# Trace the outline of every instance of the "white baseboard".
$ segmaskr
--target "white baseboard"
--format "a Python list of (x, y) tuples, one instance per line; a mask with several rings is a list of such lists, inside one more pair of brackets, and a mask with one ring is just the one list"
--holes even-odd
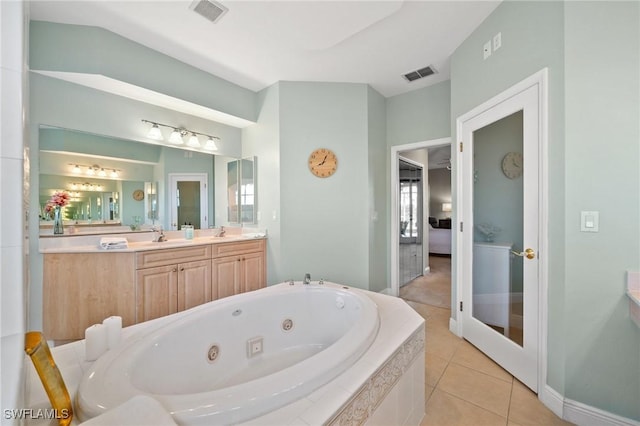
[(459, 332), (457, 322), (455, 318), (450, 317), (449, 322), (449, 330), (454, 334), (459, 337), (463, 337), (462, 336)]
[(640, 422), (611, 413), (579, 402), (564, 398), (562, 395), (547, 385), (539, 392), (539, 398), (542, 403), (559, 417), (565, 420), (580, 426), (640, 426)]
[(544, 385), (539, 391), (538, 396), (541, 402), (555, 414), (559, 417), (563, 419), (564, 405), (564, 400), (563, 396), (548, 385)]
[(393, 296), (392, 291), (393, 290), (389, 287), (385, 288), (379, 292), (381, 294)]
[(563, 419), (581, 426), (639, 426), (640, 422), (632, 419), (627, 418), (569, 399), (565, 399), (564, 404), (564, 414)]

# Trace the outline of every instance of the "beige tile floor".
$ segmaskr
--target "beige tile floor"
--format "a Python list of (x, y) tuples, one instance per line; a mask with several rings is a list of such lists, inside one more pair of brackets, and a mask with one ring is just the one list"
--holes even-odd
[(534, 393), (468, 342), (459, 338), (449, 331), (450, 309), (407, 301), (426, 320), (426, 355), (425, 360), (426, 414), (421, 426), (472, 425), (497, 425), (510, 426), (543, 425), (571, 425), (558, 417), (543, 405)]

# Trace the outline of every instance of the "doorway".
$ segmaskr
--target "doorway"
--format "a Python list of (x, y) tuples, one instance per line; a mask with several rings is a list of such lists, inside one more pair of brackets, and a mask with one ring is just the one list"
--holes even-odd
[(457, 251), (459, 270), (457, 293), (458, 303), (458, 334), (477, 347), (536, 393), (543, 380), (546, 368), (541, 368), (546, 319), (541, 314), (546, 284), (544, 280), (546, 220), (544, 207), (545, 179), (543, 163), (546, 146), (544, 135), (546, 72), (543, 71), (511, 88), (457, 119), (458, 138), (461, 142), (457, 155), (458, 173), (458, 199), (460, 226), (457, 239)]
[(423, 232), (423, 188), (424, 182), (422, 165), (405, 158), (399, 158), (399, 180), (400, 202), (399, 208), (400, 224), (399, 249), (399, 280), (400, 286), (404, 286), (419, 276), (423, 274), (424, 257)]
[[(390, 255), (391, 274), (390, 285), (384, 292), (389, 295), (400, 296), (400, 286), (403, 282), (401, 272), (401, 256), (400, 252), (401, 240), (408, 237), (402, 235), (403, 222), (407, 219), (401, 220), (401, 213), (400, 162), (403, 156), (406, 162), (408, 152), (416, 150), (425, 150), (429, 148), (441, 146), (448, 146), (450, 152), (451, 137), (395, 146), (391, 148), (391, 171), (390, 175), (391, 189), (391, 235), (390, 242), (391, 246)], [(428, 253), (429, 235), (426, 231), (428, 226), (427, 218), (429, 214), (428, 203), (423, 202), (419, 232), (416, 225), (414, 233), (417, 239), (419, 234), (421, 242), (422, 262), (420, 276), (429, 269)], [(425, 181), (426, 173), (423, 166), (422, 178), (423, 182), (422, 189), (422, 200), (429, 200), (429, 194), (428, 185)], [(414, 160), (416, 164), (429, 163), (426, 159), (420, 162)], [(405, 227), (405, 235), (409, 227), (408, 223)], [(406, 189), (409, 194), (413, 191)]]
[(207, 173), (198, 173), (176, 174), (171, 173), (169, 177), (170, 203), (170, 225), (172, 230), (178, 230), (184, 225), (191, 225), (196, 229), (204, 229), (208, 228), (208, 204), (207, 183), (208, 177)]

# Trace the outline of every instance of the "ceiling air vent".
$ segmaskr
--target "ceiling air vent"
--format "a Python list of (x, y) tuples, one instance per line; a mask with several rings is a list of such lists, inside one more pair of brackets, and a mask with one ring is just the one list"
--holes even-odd
[(417, 70), (403, 75), (404, 78), (410, 82), (414, 81), (419, 79), (436, 73), (436, 71), (432, 66), (428, 66)]
[(190, 8), (205, 18), (214, 23), (218, 21), (228, 10), (227, 8), (216, 2), (211, 1), (207, 0), (196, 0), (191, 3)]

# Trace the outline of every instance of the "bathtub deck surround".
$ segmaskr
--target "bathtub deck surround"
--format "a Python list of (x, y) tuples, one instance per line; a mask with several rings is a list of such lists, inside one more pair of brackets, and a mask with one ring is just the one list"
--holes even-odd
[[(243, 304), (255, 295), (292, 291), (338, 291), (349, 306), (349, 294), (363, 296), (376, 306), (379, 322), (377, 333), (366, 351), (337, 377), (288, 404), (239, 424), (341, 424), (345, 421), (369, 422), (373, 424), (419, 424), (424, 414), (425, 389), (424, 384), (424, 320), (402, 300), (372, 292), (351, 288), (345, 289), (333, 283), (303, 285), (296, 281), (292, 287), (287, 282), (248, 294), (244, 294), (193, 308), (190, 311), (123, 328), (123, 346), (135, 339), (142, 339), (160, 329), (171, 327), (174, 320), (187, 316), (199, 315), (203, 312), (216, 306), (227, 306), (230, 310), (237, 301)], [(79, 341), (52, 349), (74, 400), (83, 375), (91, 371), (97, 363), (83, 361), (84, 341)], [(42, 407), (46, 402), (46, 397), (37, 387), (37, 378), (29, 371), (29, 407)], [(238, 309), (243, 310), (243, 315), (250, 315), (251, 308), (238, 305), (228, 312), (231, 316)], [(268, 336), (263, 336), (265, 353), (270, 344)], [(307, 359), (311, 362), (322, 357), (322, 351)], [(304, 325), (294, 319), (294, 332), (298, 326), (302, 332)], [(311, 327), (322, 327), (323, 323), (313, 320)], [(339, 304), (332, 297), (331, 304), (337, 311)], [(278, 335), (287, 336), (287, 331), (281, 331)], [(220, 355), (226, 350), (221, 345)]]
[(84, 338), (84, 330), (110, 316), (121, 316), (123, 327), (188, 309), (199, 304), (266, 286), (266, 232), (243, 232), (242, 228), (228, 229), (224, 237), (217, 237), (217, 229), (198, 230), (194, 239), (186, 240), (182, 231), (166, 231), (167, 242), (152, 242), (153, 232), (131, 233), (109, 237), (127, 239), (126, 248), (103, 250), (99, 245), (104, 236), (98, 235), (40, 239), (40, 251), (43, 255), (43, 330), (48, 339), (58, 343)]

